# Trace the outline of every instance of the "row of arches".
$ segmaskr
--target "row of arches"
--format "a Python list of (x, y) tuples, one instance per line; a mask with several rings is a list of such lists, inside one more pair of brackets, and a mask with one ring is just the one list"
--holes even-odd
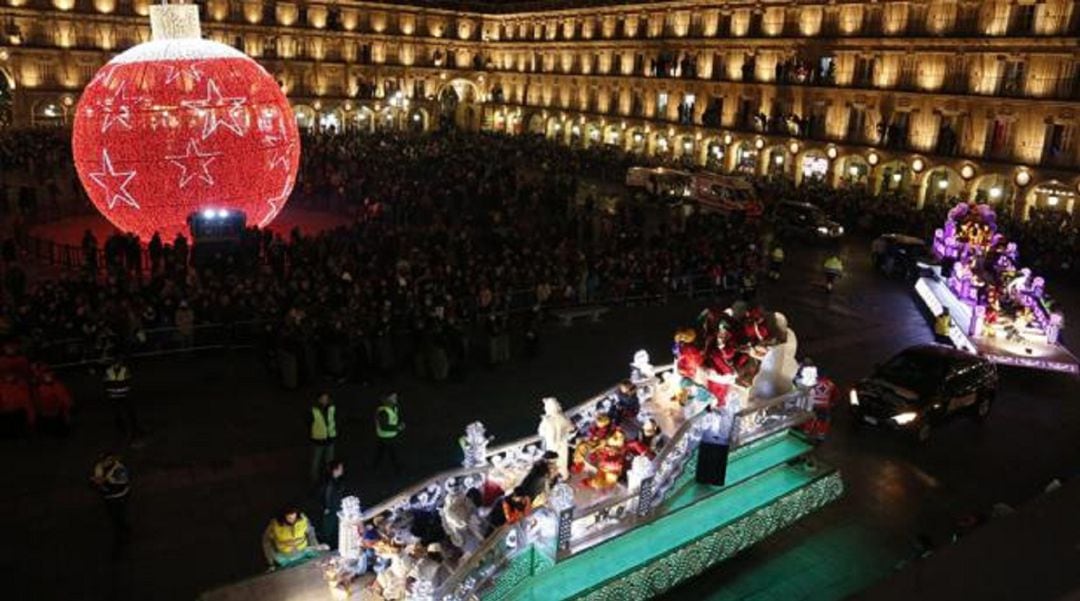
[(898, 193), (912, 196), (920, 207), (926, 202), (954, 198), (981, 201), (999, 205), (1027, 217), (1033, 207), (1073, 212), (1080, 194), (1080, 177), (1067, 181), (1050, 178), (1038, 179), (1033, 171), (1023, 167), (984, 171), (974, 163), (952, 160), (936, 164), (928, 158), (916, 155), (888, 156), (877, 151), (853, 150), (826, 143), (807, 143), (797, 140), (778, 141), (759, 136), (717, 132), (710, 135), (692, 131), (652, 128), (647, 125), (574, 119), (538, 112), (526, 115), (519, 110), (493, 112), (487, 122), (495, 129), (512, 133), (526, 132), (544, 136), (575, 147), (607, 145), (689, 168), (703, 168), (724, 173), (788, 178), (798, 185), (811, 180), (822, 181), (834, 187), (863, 186), (875, 194)]

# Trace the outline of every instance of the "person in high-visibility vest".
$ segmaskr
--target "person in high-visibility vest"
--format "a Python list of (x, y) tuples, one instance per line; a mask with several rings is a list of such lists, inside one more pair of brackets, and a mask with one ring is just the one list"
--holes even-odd
[(113, 545), (112, 549), (114, 557), (121, 555), (126, 548), (130, 534), (130, 528), (128, 520), (128, 502), (131, 484), (130, 475), (120, 456), (114, 453), (103, 453), (95, 465), (91, 477), (91, 481), (102, 497), (109, 517), (113, 533)]
[(400, 418), (397, 393), (392, 393), (385, 397), (377, 408), (375, 416), (376, 450), (373, 462), (373, 469), (377, 469), (381, 463), (384, 456), (388, 456), (392, 466), (396, 471), (401, 466), (397, 452), (397, 440), (405, 425)]
[(831, 292), (835, 283), (844, 273), (844, 265), (840, 258), (836, 255), (831, 255), (824, 263), (824, 269), (826, 281), (826, 291)]
[(780, 279), (780, 272), (785, 259), (785, 254), (783, 249), (778, 243), (772, 250), (769, 257), (769, 278), (775, 281)]
[(309, 425), (310, 437), (313, 447), (311, 470), (310, 476), (313, 483), (318, 482), (328, 463), (334, 459), (335, 445), (337, 435), (336, 422), (336, 408), (328, 392), (321, 392), (312, 407), (309, 419)]
[(142, 434), (132, 396), (132, 380), (131, 371), (122, 358), (118, 357), (105, 370), (103, 382), (106, 397), (113, 404), (116, 422), (119, 431), (125, 442), (136, 443)]
[(326, 545), (321, 545), (317, 539), (314, 528), (307, 517), (296, 508), (288, 507), (278, 516), (270, 520), (262, 536), (262, 548), (270, 570), (297, 565), (317, 556), (323, 551), (327, 549)]

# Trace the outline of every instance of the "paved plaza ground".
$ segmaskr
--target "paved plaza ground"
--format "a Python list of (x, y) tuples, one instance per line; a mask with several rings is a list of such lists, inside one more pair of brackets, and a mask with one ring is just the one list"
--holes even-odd
[[(106, 515), (86, 480), (97, 453), (109, 447), (113, 438), (112, 413), (100, 396), (98, 375), (81, 370), (64, 373), (78, 394), (77, 430), (71, 439), (59, 441), (36, 437), (0, 443), (5, 469), (0, 472), (0, 507), (9, 534), (0, 551), (0, 578), (6, 583), (4, 599), (125, 600), (192, 599), (201, 591), (263, 571), (258, 538), (267, 521), (285, 502), (308, 499), (308, 452), (304, 416), (315, 388), (285, 392), (267, 373), (252, 350), (238, 349), (197, 356), (159, 359), (135, 364), (137, 399), (152, 436), (144, 448), (127, 452), (135, 480), (132, 507), (134, 538), (128, 558), (111, 561)], [(845, 410), (836, 417), (832, 437), (818, 450), (818, 457), (841, 468), (848, 491), (842, 500), (668, 594), (665, 599), (754, 600), (840, 599), (891, 575), (898, 564), (912, 555), (915, 536), (921, 533), (942, 541), (962, 514), (988, 510), (996, 501), (1019, 505), (1037, 495), (1052, 477), (1076, 474), (1080, 461), (1080, 385), (1070, 376), (1003, 369), (1002, 386), (991, 419), (983, 425), (961, 418), (940, 429), (929, 444), (919, 447), (897, 437), (853, 427)], [(679, 299), (665, 305), (613, 309), (602, 321), (563, 328), (553, 324), (543, 331), (541, 355), (531, 360), (519, 358), (493, 371), (477, 365), (462, 383), (437, 384), (418, 381), (403, 372), (393, 381), (331, 386), (341, 416), (339, 453), (348, 463), (350, 485), (368, 505), (435, 471), (453, 466), (461, 459), (456, 440), (470, 420), (481, 419), (500, 442), (535, 432), (542, 396), (554, 395), (571, 405), (626, 376), (633, 351), (644, 347), (657, 359), (669, 356), (672, 329), (691, 322), (706, 300)], [(820, 288), (818, 272), (825, 250), (789, 248), (783, 281), (763, 286), (761, 297), (768, 307), (785, 313), (800, 339), (800, 356), (809, 356), (841, 385), (851, 384), (896, 350), (932, 338), (907, 286), (870, 274), (866, 240), (853, 240), (842, 248), (852, 274), (830, 298)], [(371, 473), (365, 466), (374, 444), (371, 418), (377, 399), (391, 389), (401, 393), (407, 452), (402, 470)], [(1066, 303), (1066, 314), (1080, 315), (1076, 303)]]

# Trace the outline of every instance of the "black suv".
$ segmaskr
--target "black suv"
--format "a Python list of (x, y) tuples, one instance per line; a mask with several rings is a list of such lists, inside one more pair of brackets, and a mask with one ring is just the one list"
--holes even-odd
[(871, 254), (874, 267), (879, 271), (889, 277), (902, 279), (908, 281), (913, 281), (921, 275), (923, 270), (919, 264), (930, 266), (938, 262), (929, 249), (927, 244), (921, 239), (903, 234), (889, 233), (881, 236), (874, 240), (871, 247)]
[(961, 412), (969, 412), (980, 419), (986, 418), (996, 395), (998, 378), (995, 365), (984, 358), (948, 347), (935, 345), (920, 345), (905, 349), (877, 368), (870, 377), (860, 382), (850, 391), (849, 402), (857, 423), (890, 428), (909, 432), (922, 443), (929, 439), (932, 428), (948, 417)]
[(834, 241), (840, 238), (844, 232), (844, 228), (836, 222), (830, 219), (822, 209), (809, 203), (790, 201), (781, 201), (774, 206), (771, 215), (771, 219), (777, 235), (782, 236), (793, 235), (807, 240)]

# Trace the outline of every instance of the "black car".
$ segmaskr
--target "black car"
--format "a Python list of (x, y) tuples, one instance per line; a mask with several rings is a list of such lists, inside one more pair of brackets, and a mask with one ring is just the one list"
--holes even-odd
[(790, 201), (781, 201), (773, 207), (770, 217), (776, 233), (781, 236), (793, 235), (803, 239), (825, 241), (833, 241), (838, 239), (844, 234), (844, 228), (836, 222), (830, 219), (822, 209), (809, 203)]
[(987, 417), (996, 395), (998, 379), (995, 365), (984, 358), (945, 346), (931, 345), (920, 345), (905, 349), (877, 368), (870, 377), (860, 382), (850, 392), (849, 403), (857, 423), (909, 432), (922, 443), (930, 437), (931, 429), (947, 418), (959, 413), (969, 413), (982, 420)]
[(937, 264), (937, 260), (930, 251), (926, 242), (919, 238), (897, 233), (889, 233), (876, 238), (871, 246), (871, 254), (874, 267), (880, 272), (889, 277), (898, 278), (910, 281), (916, 280), (923, 270), (920, 265), (930, 265)]

